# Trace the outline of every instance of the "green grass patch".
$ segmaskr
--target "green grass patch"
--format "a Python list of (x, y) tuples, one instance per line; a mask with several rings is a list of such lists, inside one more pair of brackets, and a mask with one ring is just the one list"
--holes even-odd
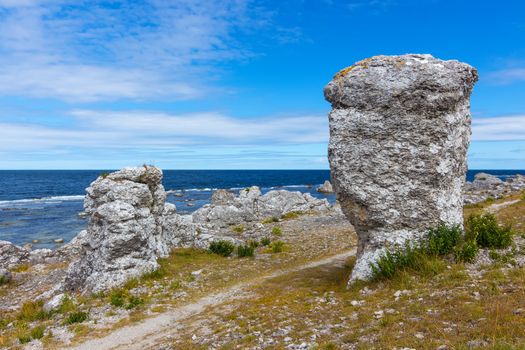
[(64, 321), (64, 324), (69, 325), (79, 323), (81, 323), (87, 320), (88, 316), (88, 313), (86, 312), (81, 311), (78, 311), (70, 313)]
[(260, 242), (262, 246), (266, 246), (270, 245), (271, 241), (272, 240), (268, 237), (264, 237), (262, 238), (261, 238)]
[(32, 339), (40, 339), (44, 337), (44, 333), (46, 328), (44, 325), (40, 325), (35, 327), (31, 330), (30, 335)]
[(285, 244), (284, 242), (280, 241), (275, 241), (270, 244), (271, 249), (272, 253), (279, 253), (283, 252)]
[(278, 236), (282, 236), (283, 232), (282, 228), (278, 226), (274, 226), (276, 227), (273, 227), (271, 231), (272, 235)]
[(232, 227), (232, 231), (236, 233), (242, 233), (246, 230), (245, 229), (244, 225), (240, 224)]
[(22, 306), (17, 316), (17, 320), (31, 322), (41, 320), (45, 320), (50, 318), (51, 314), (43, 310), (43, 301), (26, 301)]
[(286, 220), (298, 218), (300, 216), (305, 214), (304, 212), (300, 211), (291, 211), (293, 212), (289, 212), (283, 215), (282, 214), (282, 219)]
[(247, 245), (241, 245), (237, 246), (237, 256), (240, 258), (249, 257), (253, 257), (254, 255), (255, 248), (253, 246)]

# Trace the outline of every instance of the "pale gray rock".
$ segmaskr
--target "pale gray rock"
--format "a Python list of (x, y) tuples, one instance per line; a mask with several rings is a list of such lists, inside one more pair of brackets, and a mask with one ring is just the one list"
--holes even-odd
[(63, 292), (54, 296), (49, 300), (45, 302), (43, 306), (43, 310), (46, 312), (50, 312), (58, 309), (61, 305), (63, 301), (66, 296)]
[(22, 247), (15, 245), (10, 242), (6, 241), (0, 241), (0, 268), (8, 269), (16, 266), (22, 264), (28, 263), (30, 256), (30, 251)]
[(503, 184), (503, 181), (497, 177), (486, 173), (477, 173), (475, 176), (474, 180), (471, 185), (476, 189), (485, 189), (483, 190), (494, 188)]
[(228, 204), (233, 203), (235, 197), (234, 193), (231, 192), (223, 189), (219, 189), (219, 190), (214, 191), (211, 198), (211, 203), (217, 205), (224, 205)]
[(329, 115), (330, 129), (329, 158), (334, 188), (343, 211), (357, 231), (359, 237), (358, 256), (350, 281), (365, 280), (371, 277), (371, 265), (388, 249), (421, 240), (429, 228), (440, 224), (462, 224), (463, 189), (466, 169), (466, 154), (470, 139), (470, 110), (469, 99), (473, 86), (477, 80), (477, 71), (469, 65), (456, 61), (442, 61), (427, 55), (404, 55), (400, 56), (376, 56), (359, 62), (339, 72), (324, 90), (325, 97), (333, 106)]
[(329, 194), (334, 192), (332, 184), (331, 185), (330, 181), (326, 180), (317, 190), (317, 192), (322, 193)]
[(300, 192), (293, 192), (282, 190), (274, 190), (262, 195), (260, 189), (256, 186), (240, 190), (239, 196), (230, 196), (221, 191), (221, 197), (204, 206), (193, 213), (193, 222), (198, 225), (201, 225), (201, 229), (207, 228), (212, 230), (216, 230), (239, 224), (255, 224), (263, 219), (274, 216), (279, 217), (289, 212), (298, 211), (306, 212), (313, 211), (322, 212), (330, 209), (329, 203), (324, 199), (317, 199), (308, 194), (304, 194)]
[(137, 168), (128, 168), (99, 178), (90, 185), (84, 202), (85, 212), (91, 216), (86, 231), (66, 248), (66, 252), (73, 253), (80, 248), (80, 259), (70, 264), (65, 281), (66, 290), (80, 290), (87, 293), (102, 291), (121, 285), (127, 280), (158, 268), (157, 258), (167, 256), (173, 247), (191, 244), (197, 232), (190, 219), (177, 215), (175, 205), (165, 203), (166, 193), (161, 183), (162, 171), (156, 167), (145, 166)]

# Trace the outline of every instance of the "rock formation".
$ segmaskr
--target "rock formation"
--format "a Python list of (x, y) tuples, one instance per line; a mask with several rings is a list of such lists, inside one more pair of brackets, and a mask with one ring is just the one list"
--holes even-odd
[(13, 244), (7, 241), (0, 241), (0, 268), (4, 268), (6, 269), (11, 268), (17, 265), (23, 264), (28, 262), (30, 257), (30, 251), (26, 249)]
[(334, 192), (332, 184), (331, 185), (330, 181), (326, 180), (318, 189), (317, 187), (317, 192), (322, 193), (329, 194)]
[(464, 191), (464, 204), (473, 204), (482, 202), (490, 198), (495, 199), (501, 198), (505, 196), (525, 190), (525, 176), (518, 174), (508, 177), (503, 181), (493, 175), (482, 173), (476, 173), (473, 183), (467, 182)]
[(165, 203), (166, 194), (161, 183), (162, 171), (156, 167), (145, 166), (137, 168), (128, 168), (99, 178), (89, 186), (84, 204), (85, 210), (90, 218), (79, 259), (69, 267), (65, 283), (66, 289), (73, 290), (80, 289), (86, 292), (95, 292), (108, 289), (120, 285), (131, 277), (135, 277), (158, 268), (157, 257), (167, 256), (174, 245), (182, 244), (180, 236), (195, 233), (190, 229), (179, 231), (185, 220), (176, 214), (174, 205)]
[(200, 224), (209, 229), (218, 229), (238, 224), (245, 223), (257, 222), (269, 217), (280, 217), (287, 213), (297, 211), (325, 211), (330, 207), (329, 203), (324, 199), (316, 199), (307, 193), (284, 191), (286, 190), (275, 190), (262, 195), (260, 190), (257, 185), (240, 191), (239, 196), (235, 197), (232, 193), (224, 190), (218, 190), (213, 194), (211, 203), (204, 206), (193, 213), (193, 222)]
[(330, 129), (329, 158), (335, 190), (344, 212), (354, 226), (359, 236), (358, 258), (350, 280), (368, 279), (371, 275), (371, 265), (388, 249), (423, 239), (428, 228), (440, 224), (462, 224), (462, 190), (465, 180), (467, 150), (470, 139), (470, 113), (469, 99), (473, 85), (477, 80), (477, 71), (469, 65), (455, 61), (442, 61), (427, 55), (404, 55), (400, 56), (376, 56), (359, 62), (339, 72), (324, 90), (325, 97), (333, 106), (329, 115)]

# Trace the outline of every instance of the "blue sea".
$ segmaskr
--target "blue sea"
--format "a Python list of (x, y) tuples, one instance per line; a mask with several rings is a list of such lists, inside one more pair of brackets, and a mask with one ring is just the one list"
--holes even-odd
[[(60, 237), (66, 242), (87, 226), (87, 219), (78, 215), (83, 211), (83, 200), (86, 187), (102, 173), (112, 170), (6, 170), (0, 172), (0, 240), (6, 240), (18, 244), (30, 243), (37, 240), (33, 245), (34, 248), (52, 248), (57, 246), (52, 242)], [(175, 204), (179, 213), (190, 213), (208, 202), (214, 189), (224, 188), (238, 191), (243, 188), (254, 185), (261, 187), (263, 193), (276, 189), (283, 189), (307, 192), (318, 198), (326, 198), (331, 202), (335, 201), (335, 195), (324, 195), (316, 192), (316, 188), (331, 176), (328, 170), (165, 170), (163, 184), (169, 193), (167, 201)], [(486, 172), (504, 178), (518, 173), (525, 174), (525, 170), (470, 170), (467, 175), (467, 180), (471, 181), (477, 172)], [(184, 195), (175, 197), (175, 193)]]

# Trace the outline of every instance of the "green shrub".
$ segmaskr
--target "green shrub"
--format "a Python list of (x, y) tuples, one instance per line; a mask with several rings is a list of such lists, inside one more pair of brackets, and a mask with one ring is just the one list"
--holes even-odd
[(39, 339), (43, 338), (45, 330), (45, 326), (41, 325), (36, 327), (31, 330), (30, 335), (32, 339)]
[(276, 236), (281, 236), (283, 232), (282, 228), (278, 226), (276, 226), (272, 228), (271, 233)]
[(8, 281), (7, 277), (3, 276), (0, 276), (0, 286), (4, 284), (7, 284), (8, 282)]
[(57, 311), (62, 314), (63, 314), (74, 311), (76, 308), (76, 307), (72, 299), (66, 294), (63, 298)]
[(239, 258), (248, 257), (253, 257), (254, 255), (254, 247), (249, 245), (240, 245), (238, 246), (237, 247), (237, 255)]
[(238, 225), (237, 225), (233, 227), (232, 226), (232, 231), (238, 233), (242, 233), (246, 230), (245, 229), (244, 225), (240, 224)]
[(457, 248), (455, 252), (455, 260), (459, 262), (463, 262), (470, 263), (474, 262), (479, 250), (479, 248), (476, 242), (477, 241), (470, 240), (472, 241), (467, 241)]
[(491, 196), (489, 197), (485, 200), (485, 203), (489, 204), (494, 202), (495, 200), (495, 198)]
[(128, 299), (128, 303), (125, 308), (128, 310), (132, 309), (140, 305), (144, 304), (144, 300), (141, 298), (134, 296), (130, 296)]
[(437, 228), (429, 230), (428, 235), (428, 239), (426, 248), (427, 252), (431, 255), (438, 256), (443, 256), (449, 254), (453, 252), (455, 246), (457, 246), (461, 239), (463, 235), (463, 231), (459, 225), (449, 226), (443, 225), (445, 224), (440, 224)]
[(486, 214), (482, 215), (471, 215), (466, 222), (466, 236), (467, 240), (475, 240), (480, 248), (495, 248), (499, 249), (508, 247), (512, 241), (512, 231), (510, 226), (499, 227), (496, 219), (493, 214)]
[(264, 224), (274, 223), (279, 222), (279, 218), (275, 217), (270, 217), (263, 219), (261, 223)]
[(67, 318), (65, 319), (64, 323), (68, 325), (74, 324), (77, 323), (81, 323), (88, 319), (88, 314), (85, 312), (81, 311), (77, 311), (69, 314)]
[(266, 246), (270, 245), (271, 241), (272, 240), (268, 237), (264, 237), (262, 238), (261, 238), (260, 242), (262, 246)]
[(260, 243), (258, 241), (254, 240), (249, 240), (248, 243), (249, 246), (254, 248), (255, 249), (259, 247)]
[[(167, 272), (162, 266), (157, 269), (153, 270), (142, 275), (141, 278), (144, 280), (153, 280), (162, 278), (166, 276), (167, 274)], [(129, 282), (132, 283), (134, 282)]]
[(21, 344), (25, 344), (30, 342), (32, 340), (29, 332), (26, 331), (18, 335), (18, 337), (17, 337)]
[(209, 251), (215, 254), (227, 257), (231, 255), (235, 248), (234, 244), (229, 241), (223, 240), (218, 240), (220, 241), (215, 241), (211, 242), (209, 247)]
[(273, 253), (279, 253), (283, 251), (284, 249), (284, 242), (280, 241), (275, 241), (271, 243), (272, 254)]
[(120, 307), (124, 306), (125, 302), (125, 293), (121, 290), (113, 290), (110, 294), (109, 299), (110, 297), (110, 303), (111, 305), (116, 307)]
[(102, 179), (105, 179), (108, 175), (109, 177), (109, 173), (108, 172), (104, 172), (99, 175)]

